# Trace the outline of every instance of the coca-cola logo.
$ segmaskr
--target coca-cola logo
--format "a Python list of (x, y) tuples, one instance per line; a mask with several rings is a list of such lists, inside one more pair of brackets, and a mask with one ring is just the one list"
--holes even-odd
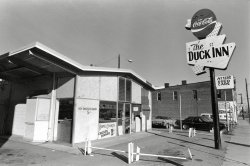
[(194, 35), (199, 39), (203, 39), (207, 37), (206, 36), (212, 32), (215, 26), (216, 22), (216, 17), (214, 13), (211, 10), (207, 9), (201, 9), (193, 15), (191, 22), (191, 30)]
[(192, 26), (194, 28), (204, 26), (209, 24), (213, 22), (213, 17), (209, 17), (211, 18), (206, 18), (202, 20), (202, 19), (195, 21)]

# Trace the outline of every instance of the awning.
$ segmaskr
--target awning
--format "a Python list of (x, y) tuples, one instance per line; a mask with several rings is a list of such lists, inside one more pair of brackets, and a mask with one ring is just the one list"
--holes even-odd
[(39, 43), (35, 43), (29, 47), (25, 47), (25, 49), (20, 49), (16, 51), (10, 52), (0, 56), (0, 78), (8, 80), (15, 80), (33, 77), (44, 75), (51, 75), (54, 73), (65, 73), (74, 75), (80, 70), (69, 62), (67, 62), (64, 58), (64, 57), (56, 55), (49, 51), (46, 46), (44, 46)]

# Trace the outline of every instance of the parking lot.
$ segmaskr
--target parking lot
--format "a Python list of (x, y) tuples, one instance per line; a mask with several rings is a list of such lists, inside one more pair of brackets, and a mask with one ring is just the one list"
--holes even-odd
[[(242, 126), (236, 127), (234, 131), (235, 135), (222, 135), (222, 149), (218, 150), (214, 149), (214, 143), (213, 134), (203, 131), (198, 131), (198, 133), (195, 137), (189, 138), (187, 130), (181, 131), (175, 128), (171, 134), (168, 129), (156, 129), (147, 132), (121, 136), (119, 137), (106, 139), (101, 141), (93, 141), (92, 146), (104, 147), (113, 149), (126, 150), (129, 142), (133, 142), (137, 146), (141, 147), (141, 153), (157, 154), (161, 155), (189, 157), (187, 149), (189, 148), (192, 154), (193, 159), (184, 160), (176, 159), (172, 159), (157, 157), (140, 156), (140, 160), (131, 164), (132, 165), (175, 165), (179, 166), (183, 165), (187, 166), (204, 165), (212, 166), (231, 165), (250, 165), (250, 162), (246, 156), (249, 152), (250, 142), (243, 142), (247, 137), (250, 138), (249, 125), (245, 120)], [(0, 139), (1, 141), (0, 157), (1, 165), (90, 165), (94, 166), (103, 165), (127, 165), (127, 154), (123, 153), (100, 150), (93, 150), (93, 156), (84, 156), (81, 151), (84, 145), (80, 144), (75, 147), (68, 146), (51, 143), (33, 144), (15, 140), (8, 140)], [(235, 155), (239, 153), (241, 157)], [(239, 152), (245, 152), (242, 154)], [(235, 154), (232, 157), (231, 154)]]

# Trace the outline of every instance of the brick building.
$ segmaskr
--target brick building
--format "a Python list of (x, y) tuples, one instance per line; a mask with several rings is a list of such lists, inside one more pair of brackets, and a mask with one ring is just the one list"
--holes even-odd
[[(169, 86), (169, 83), (165, 83), (164, 87), (156, 90), (152, 93), (152, 116), (154, 117), (158, 115), (166, 116), (178, 119), (180, 118), (180, 108), (181, 110), (181, 118), (183, 119), (189, 116), (198, 116), (202, 113), (212, 113), (210, 81), (207, 81), (187, 84), (187, 81), (182, 81), (182, 85)], [(219, 110), (225, 108), (225, 99), (224, 95), (226, 91), (227, 98), (227, 108), (231, 107), (231, 109), (236, 109), (231, 106), (236, 104), (235, 94), (235, 90), (229, 90), (217, 90)]]

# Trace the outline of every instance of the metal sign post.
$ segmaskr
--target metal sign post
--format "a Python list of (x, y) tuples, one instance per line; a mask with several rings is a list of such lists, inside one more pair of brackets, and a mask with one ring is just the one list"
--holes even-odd
[[(227, 109), (227, 105), (226, 107), (227, 103), (226, 91), (224, 92), (225, 96), (225, 104), (226, 118), (227, 127), (227, 131), (228, 133), (230, 129), (229, 126), (229, 119)], [(230, 109), (229, 112), (230, 114)]]
[(221, 141), (219, 127), (219, 121), (218, 106), (217, 95), (217, 91), (215, 87), (215, 75), (214, 68), (209, 68), (210, 72), (211, 89), (211, 94), (212, 108), (213, 114), (214, 130), (214, 137), (215, 149), (221, 149)]
[(180, 128), (182, 132), (182, 117), (181, 108), (182, 110), (181, 105), (181, 93), (180, 96)]

